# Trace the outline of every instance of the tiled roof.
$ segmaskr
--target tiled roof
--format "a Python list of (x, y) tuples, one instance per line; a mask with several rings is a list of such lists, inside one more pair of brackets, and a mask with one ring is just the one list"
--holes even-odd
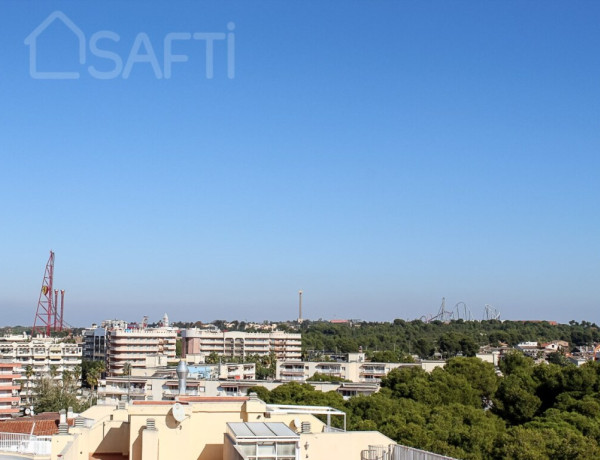
[[(58, 425), (60, 416), (58, 412), (46, 412), (30, 417), (24, 417), (0, 421), (0, 432), (7, 433), (14, 433), (31, 434), (33, 429), (33, 435), (53, 435), (58, 433)], [(74, 426), (74, 418), (68, 418), (67, 422), (69, 426)]]
[(53, 435), (58, 433), (58, 426), (56, 421), (52, 420), (34, 420), (29, 418), (29, 419), (14, 420), (0, 421), (0, 432), (7, 433), (14, 433), (31, 434), (33, 429), (33, 435)]

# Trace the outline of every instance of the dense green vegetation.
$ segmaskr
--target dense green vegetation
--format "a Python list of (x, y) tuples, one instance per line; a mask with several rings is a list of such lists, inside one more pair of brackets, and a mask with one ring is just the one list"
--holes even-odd
[(522, 341), (539, 341), (564, 340), (575, 346), (588, 345), (600, 341), (600, 332), (597, 325), (584, 321), (580, 323), (572, 321), (568, 324), (553, 325), (546, 322), (491, 321), (467, 321), (459, 320), (446, 323), (439, 321), (427, 323), (417, 320), (408, 322), (397, 318), (393, 323), (371, 323), (335, 324), (321, 321), (317, 322), (305, 321), (301, 326), (304, 353), (306, 358), (316, 351), (345, 353), (358, 351), (360, 347), (369, 354), (379, 351), (391, 351), (399, 361), (406, 354), (415, 354), (423, 358), (431, 357), (437, 351), (445, 357), (450, 357), (460, 353), (464, 356), (473, 356), (481, 345), (496, 345), (501, 342), (513, 346)]
[(567, 460), (600, 458), (600, 364), (591, 362), (579, 368), (573, 365), (537, 364), (516, 351), (501, 362), (502, 377), (497, 376), (493, 366), (476, 358), (452, 358), (444, 369), (437, 369), (429, 374), (417, 367), (395, 369), (383, 380), (381, 391), (371, 396), (354, 397), (345, 402), (337, 392), (323, 393), (315, 390), (308, 384), (288, 383), (271, 391), (258, 387), (252, 388), (268, 403), (326, 405), (346, 411), (348, 418), (348, 428), (352, 430), (378, 430), (399, 443), (463, 459), (500, 459), (533, 460), (551, 459)]
[(349, 380), (339, 377), (332, 375), (325, 374), (317, 372), (315, 372), (308, 380), (308, 381), (313, 382), (350, 382)]
[[(66, 371), (62, 372), (61, 379), (54, 379), (58, 375), (51, 370), (50, 376), (44, 377), (36, 381), (35, 388), (36, 396), (33, 401), (34, 409), (35, 413), (48, 412), (54, 412), (71, 407), (77, 412), (83, 411), (89, 407), (92, 401), (90, 400), (84, 401), (78, 398), (78, 382), (81, 377), (81, 368), (77, 366), (74, 372)], [(32, 373), (26, 368), (26, 376), (28, 380), (31, 378)]]

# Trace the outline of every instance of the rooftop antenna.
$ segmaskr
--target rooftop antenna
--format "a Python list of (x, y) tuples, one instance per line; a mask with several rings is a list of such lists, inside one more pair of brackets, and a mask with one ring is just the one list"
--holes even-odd
[(300, 325), (303, 321), (302, 316), (302, 297), (303, 291), (301, 290), (298, 291), (299, 297), (299, 311), (298, 322)]

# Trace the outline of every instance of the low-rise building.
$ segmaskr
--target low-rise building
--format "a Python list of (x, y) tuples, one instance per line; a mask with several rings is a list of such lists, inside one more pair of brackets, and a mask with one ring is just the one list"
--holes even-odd
[(280, 332), (258, 333), (253, 333), (234, 331), (224, 331), (193, 328), (182, 330), (182, 357), (191, 362), (194, 356), (203, 357), (215, 353), (221, 356), (245, 358), (250, 355), (266, 356), (272, 353), (279, 359), (292, 360), (301, 360), (301, 334)]
[[(146, 367), (137, 371), (133, 375), (121, 376), (109, 376), (99, 381), (98, 390), (98, 401), (103, 404), (115, 404), (124, 398), (128, 400), (144, 400), (148, 401), (173, 400), (178, 394), (178, 381), (175, 369), (162, 366), (154, 366), (155, 360), (148, 357)], [(188, 367), (188, 377), (186, 385), (186, 395), (191, 396), (206, 395), (206, 381), (222, 382), (222, 386), (215, 384), (209, 384), (210, 389), (210, 395), (215, 396), (222, 394), (238, 394), (241, 388), (249, 388), (256, 385), (255, 376), (255, 363), (240, 364), (236, 363), (214, 364), (193, 365)], [(226, 382), (237, 382), (235, 392)], [(246, 381), (246, 385), (239, 384)]]
[(347, 353), (345, 361), (286, 361), (278, 360), (276, 366), (276, 379), (286, 382), (293, 381), (307, 381), (316, 374), (327, 377), (331, 377), (335, 379), (342, 379), (356, 383), (373, 383), (378, 384), (391, 370), (402, 367), (411, 367), (420, 366), (420, 364), (414, 363), (380, 363), (367, 361), (365, 353), (359, 352), (357, 353)]
[(377, 384), (394, 369), (401, 368), (420, 367), (425, 371), (430, 372), (437, 367), (444, 367), (446, 363), (444, 360), (424, 360), (414, 363), (395, 363), (373, 362), (367, 361), (365, 353), (348, 353), (345, 361), (288, 361), (278, 360), (276, 364), (276, 379), (285, 382), (295, 381), (300, 382), (309, 381), (315, 374), (336, 379), (342, 379), (354, 383)]
[[(253, 460), (266, 459), (295, 460), (307, 458), (313, 460), (360, 459), (363, 451), (368, 451), (371, 446), (384, 446), (395, 445), (391, 439), (376, 431), (352, 432), (345, 430), (345, 413), (330, 407), (269, 405), (254, 396), (244, 397), (188, 397), (173, 401), (136, 401), (131, 404), (121, 402), (116, 406), (94, 406), (75, 419), (75, 426), (69, 427), (66, 421), (58, 425), (62, 434), (54, 435), (46, 444), (51, 459), (125, 458), (147, 460), (169, 459), (188, 460)], [(9, 441), (13, 453), (25, 447), (25, 441)], [(334, 428), (328, 421), (338, 417), (338, 428)], [(321, 421), (316, 415), (322, 415), (327, 422)]]

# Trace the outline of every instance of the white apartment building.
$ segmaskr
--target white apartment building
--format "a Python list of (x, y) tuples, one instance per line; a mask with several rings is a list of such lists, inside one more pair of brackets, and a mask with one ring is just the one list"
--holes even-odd
[(44, 377), (50, 377), (59, 380), (63, 378), (64, 372), (69, 372), (74, 375), (80, 385), (82, 357), (82, 349), (81, 344), (60, 342), (57, 338), (36, 338), (29, 341), (20, 340), (11, 342), (7, 337), (0, 341), (0, 358), (2, 362), (18, 364), (18, 371), (21, 375), (22, 390), (20, 392), (21, 404), (29, 405), (35, 397), (36, 382)]
[(148, 328), (144, 329), (114, 329), (106, 332), (106, 337), (107, 347), (106, 354), (107, 370), (108, 374), (112, 376), (123, 375), (123, 371), (126, 365), (131, 366), (132, 373), (137, 369), (145, 368), (146, 364), (146, 358), (151, 356), (162, 355), (166, 356), (167, 360), (175, 360), (176, 356), (176, 348), (177, 330), (173, 328)]
[(206, 356), (214, 352), (221, 356), (244, 357), (251, 355), (259, 355), (263, 356), (274, 353), (278, 359), (289, 360), (299, 360), (301, 356), (301, 334), (297, 333), (272, 332), (266, 333), (251, 333), (235, 331), (226, 332), (193, 328), (182, 330), (182, 356), (186, 358), (190, 356)]
[(291, 361), (277, 361), (276, 368), (276, 379), (286, 382), (295, 381), (307, 381), (316, 373), (322, 374), (328, 376), (337, 377), (357, 383), (378, 383), (392, 370), (401, 367), (421, 367), (421, 364), (409, 363), (385, 363), (363, 362), (325, 362)]
[[(154, 368), (155, 374), (147, 376), (137, 375), (108, 377), (99, 381), (98, 392), (99, 401), (103, 404), (116, 404), (124, 398), (131, 400), (171, 400), (179, 395), (178, 380), (174, 369), (164, 369)], [(186, 395), (191, 396), (206, 395), (206, 380), (215, 382), (214, 387), (220, 385), (229, 388), (225, 383), (217, 383), (226, 381), (237, 382), (252, 382), (247, 384), (248, 388), (255, 385), (255, 363), (249, 363), (243, 364), (235, 363), (225, 364), (204, 364), (189, 367), (189, 375), (186, 384)], [(214, 395), (218, 395), (215, 390)], [(223, 392), (227, 391), (224, 387)]]

